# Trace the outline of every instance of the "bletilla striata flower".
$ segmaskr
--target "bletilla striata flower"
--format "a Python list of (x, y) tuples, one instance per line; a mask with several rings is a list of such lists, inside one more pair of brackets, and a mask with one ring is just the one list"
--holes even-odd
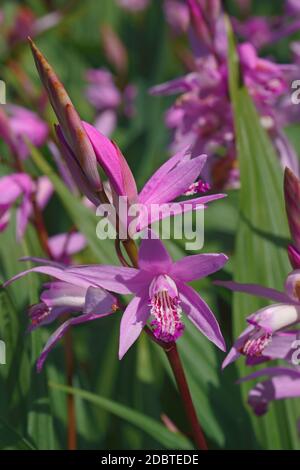
[[(186, 314), (188, 318), (206, 337), (221, 349), (225, 351), (225, 343), (217, 321), (210, 308), (194, 289), (187, 285), (188, 282), (210, 275), (223, 267), (228, 258), (223, 254), (202, 254), (190, 256), (173, 262), (161, 241), (156, 238), (142, 239), (139, 251), (138, 268), (133, 268), (99, 265), (65, 267), (57, 263), (50, 263), (45, 259), (42, 266), (38, 266), (18, 274), (4, 285), (5, 286), (31, 272), (46, 274), (55, 278), (60, 282), (52, 283), (50, 292), (43, 293), (41, 298), (42, 303), (35, 307), (30, 311), (35, 323), (40, 323), (56, 317), (62, 307), (65, 312), (65, 307), (70, 310), (75, 307), (81, 310), (87, 301), (85, 296), (91, 286), (94, 294), (96, 289), (103, 289), (120, 294), (134, 294), (123, 314), (120, 329), (120, 335), (119, 358), (120, 360), (137, 339), (148, 321), (153, 333), (158, 340), (168, 343), (176, 340), (182, 335), (184, 328), (182, 320), (182, 313)], [(70, 284), (73, 288), (68, 296), (66, 289)], [(84, 296), (78, 288), (84, 288)], [(48, 310), (56, 306), (59, 310)], [(76, 301), (80, 295), (80, 301)]]
[(235, 360), (242, 354), (247, 357), (248, 363), (259, 362), (268, 358), (277, 358), (288, 359), (291, 351), (292, 344), (298, 337), (297, 331), (288, 329), (300, 323), (300, 270), (294, 270), (287, 278), (285, 285), (285, 292), (281, 292), (273, 289), (254, 284), (242, 284), (230, 281), (216, 281), (215, 284), (227, 288), (236, 292), (242, 292), (271, 300), (278, 303), (263, 308), (254, 313), (247, 318), (248, 326), (242, 333), (235, 342), (227, 357), (223, 363), (223, 367), (225, 367)]

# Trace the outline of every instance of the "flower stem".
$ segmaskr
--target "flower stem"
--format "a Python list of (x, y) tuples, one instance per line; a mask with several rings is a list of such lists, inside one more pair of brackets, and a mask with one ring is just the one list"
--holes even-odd
[(194, 406), (188, 384), (186, 378), (182, 363), (175, 343), (172, 343), (171, 349), (164, 348), (166, 354), (173, 372), (178, 388), (182, 401), (183, 406), (185, 410), (186, 416), (190, 425), (194, 440), (198, 448), (202, 450), (208, 450), (208, 448), (205, 437), (197, 417), (196, 411)]
[(187, 419), (190, 425), (194, 440), (198, 448), (202, 450), (208, 450), (208, 448), (205, 437), (198, 419), (192, 399), (182, 363), (175, 342), (165, 343), (156, 338), (151, 330), (148, 326), (144, 326), (144, 330), (150, 338), (164, 350), (172, 369), (185, 411)]

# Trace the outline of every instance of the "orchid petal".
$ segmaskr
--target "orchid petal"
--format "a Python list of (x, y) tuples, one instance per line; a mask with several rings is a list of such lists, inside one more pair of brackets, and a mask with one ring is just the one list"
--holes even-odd
[(53, 193), (53, 186), (51, 182), (48, 177), (44, 176), (42, 176), (38, 179), (37, 183), (36, 202), (40, 209), (44, 209), (47, 204)]
[(277, 302), (292, 303), (290, 298), (284, 293), (271, 288), (264, 287), (260, 285), (254, 284), (244, 284), (231, 281), (214, 281), (215, 285), (227, 288), (235, 292), (242, 292), (247, 294), (265, 298)]
[(170, 275), (183, 281), (186, 282), (205, 277), (221, 269), (225, 265), (228, 260), (227, 256), (223, 254), (199, 254), (185, 257), (173, 263), (172, 269)]
[(140, 271), (134, 268), (100, 265), (93, 266), (76, 266), (65, 270), (70, 274), (90, 282), (92, 285), (101, 287), (110, 291), (122, 294), (126, 294), (135, 293), (144, 286), (148, 286), (151, 281), (151, 275)]
[(49, 245), (51, 253), (55, 259), (59, 259), (65, 255), (69, 256), (78, 252), (85, 248), (86, 244), (86, 238), (82, 234), (78, 233), (66, 233), (60, 234), (54, 236), (49, 239)]
[(146, 183), (139, 195), (138, 199), (140, 203), (145, 203), (151, 196), (155, 191), (157, 184), (161, 182), (165, 178), (169, 172), (173, 169), (181, 162), (190, 160), (191, 154), (189, 151), (190, 146), (188, 146), (178, 152), (172, 157), (165, 162), (152, 176)]
[[(4, 283), (2, 287), (6, 287), (17, 280), (30, 273), (37, 272), (35, 273), (45, 274), (53, 277), (59, 280), (82, 287), (89, 287), (93, 285), (93, 283), (84, 279), (84, 277), (77, 276), (71, 272), (67, 272), (66, 270), (55, 267), (50, 265), (48, 266), (41, 266), (35, 267), (19, 273)], [(98, 286), (94, 284), (95, 288)]]
[(212, 311), (206, 303), (198, 294), (194, 289), (180, 282), (177, 285), (182, 308), (191, 322), (211, 341), (222, 350), (225, 351), (226, 347), (219, 325)]
[(156, 235), (154, 232), (149, 230), (148, 235), (151, 238), (146, 238), (142, 240), (139, 251), (139, 268), (145, 271), (150, 272), (154, 274), (158, 273), (160, 274), (167, 273), (171, 268), (172, 260), (169, 254), (164, 245), (159, 238), (152, 238)]
[(119, 196), (127, 196), (130, 202), (134, 202), (137, 198), (137, 192), (135, 180), (125, 158), (118, 147), (106, 137), (99, 132), (96, 128), (85, 122), (83, 122), (84, 127), (93, 147), (98, 161), (106, 173), (113, 188)]
[(63, 323), (50, 337), (47, 342), (40, 355), (37, 362), (37, 371), (40, 372), (47, 357), (49, 353), (60, 339), (64, 336), (71, 326), (73, 326), (105, 317), (111, 314), (113, 312), (107, 312), (99, 314), (93, 313), (88, 313), (80, 315), (76, 317), (71, 318)]
[(299, 397), (300, 393), (300, 371), (295, 369), (291, 369), (283, 367), (275, 367), (258, 371), (240, 380), (239, 382), (243, 382), (263, 376), (269, 376), (268, 380), (258, 383), (249, 393), (248, 402), (258, 416), (265, 414), (268, 409), (269, 402), (275, 400), (289, 398)]
[(142, 331), (145, 325), (150, 314), (149, 299), (149, 295), (148, 290), (145, 290), (132, 299), (125, 311), (122, 317), (120, 327), (120, 335), (119, 356), (121, 360), (128, 350), (137, 339)]
[(143, 204), (157, 204), (172, 201), (186, 192), (190, 186), (198, 177), (206, 161), (207, 157), (206, 155), (202, 155), (186, 162), (178, 165), (168, 173), (167, 177), (161, 179), (146, 199), (143, 198)]

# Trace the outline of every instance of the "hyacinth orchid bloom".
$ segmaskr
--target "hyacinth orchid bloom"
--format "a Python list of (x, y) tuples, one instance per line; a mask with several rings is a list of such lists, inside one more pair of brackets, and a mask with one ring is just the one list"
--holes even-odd
[[(30, 323), (28, 330), (32, 331), (41, 326), (50, 324), (55, 320), (69, 314), (77, 314), (76, 316), (72, 316), (61, 324), (55, 332), (50, 336), (37, 361), (37, 370), (40, 372), (49, 353), (56, 344), (66, 333), (72, 326), (102, 318), (116, 311), (117, 307), (117, 300), (109, 293), (99, 287), (93, 286), (93, 283), (85, 281), (79, 277), (77, 278), (73, 277), (71, 282), (57, 281), (46, 284), (40, 298), (40, 303), (34, 305), (29, 308), (28, 312)], [(59, 264), (53, 263), (53, 266), (59, 266)]]
[(300, 270), (294, 270), (287, 278), (285, 285), (285, 292), (281, 292), (273, 289), (254, 284), (242, 284), (230, 281), (216, 281), (215, 284), (229, 289), (235, 292), (241, 292), (261, 297), (277, 302), (276, 304), (265, 307), (247, 317), (248, 326), (235, 342), (223, 363), (223, 368), (233, 362), (242, 354), (246, 356), (250, 359), (249, 364), (253, 359), (255, 363), (259, 358), (287, 358), (293, 342), (297, 337), (296, 332), (286, 331), (286, 329), (300, 322)]
[[(99, 193), (103, 188), (98, 175), (97, 162), (101, 165), (109, 179), (113, 201), (118, 208), (118, 196), (127, 197), (128, 205), (137, 204), (143, 204), (148, 209), (151, 204), (162, 204), (171, 202), (176, 198), (184, 194), (195, 194), (208, 188), (200, 182), (195, 184), (195, 180), (200, 173), (206, 160), (206, 156), (202, 155), (193, 159), (186, 149), (178, 153), (161, 167), (146, 184), (142, 191), (138, 195), (135, 181), (126, 160), (117, 146), (88, 123), (82, 123), (65, 90), (52, 69), (35, 45), (31, 43), (33, 53), (40, 76), (45, 86), (60, 124), (56, 128), (57, 135), (61, 145), (66, 162), (76, 182), (85, 195), (96, 205), (100, 204)], [(171, 213), (175, 215), (185, 210), (193, 210), (197, 207), (202, 208), (206, 203), (226, 196), (222, 194), (215, 194), (189, 200), (186, 208), (183, 202), (177, 204), (175, 211)], [(164, 211), (157, 211), (153, 218), (148, 217), (154, 213), (150, 210), (143, 211), (139, 216), (136, 230), (140, 231), (151, 223), (164, 217), (170, 217), (170, 207), (164, 207)]]
[(24, 159), (28, 156), (29, 152), (25, 139), (27, 139), (35, 146), (40, 147), (46, 142), (48, 135), (48, 125), (43, 121), (34, 113), (20, 106), (12, 105), (4, 105), (2, 110), (0, 108), (0, 136), (19, 159)]
[[(140, 231), (155, 221), (180, 213), (198, 208), (202, 208), (209, 202), (225, 197), (225, 194), (213, 194), (178, 202), (171, 212), (169, 204), (180, 196), (206, 192), (210, 187), (200, 180), (195, 183), (207, 159), (205, 154), (192, 159), (188, 149), (184, 149), (176, 154), (161, 166), (148, 181), (140, 192), (138, 193), (134, 177), (123, 155), (118, 147), (102, 135), (90, 124), (85, 123), (84, 127), (92, 143), (96, 155), (101, 166), (107, 174), (112, 192), (112, 200), (117, 202), (119, 196), (127, 197), (128, 205), (139, 204), (145, 208), (138, 216), (136, 231)], [(155, 213), (151, 212), (151, 205), (159, 204), (165, 209)]]
[[(172, 130), (172, 138), (171, 151), (180, 150), (190, 144), (193, 156), (204, 153), (210, 156), (204, 170), (204, 179), (215, 188), (239, 188), (239, 176), (232, 111), (228, 89), (227, 38), (224, 18), (220, 1), (207, 1), (188, 0), (187, 4), (190, 10), (191, 21), (190, 42), (194, 57), (190, 72), (185, 76), (151, 88), (149, 93), (157, 95), (181, 94), (166, 113), (166, 126)], [(282, 167), (289, 166), (295, 173), (299, 173), (299, 163), (295, 150), (282, 131), (283, 127), (295, 121), (295, 106), (286, 98), (292, 77), (299, 74), (299, 66), (277, 64), (269, 60), (259, 58), (252, 44), (244, 43), (238, 47), (242, 76), (261, 116), (261, 123), (267, 130), (274, 143)]]
[(262, 382), (258, 382), (250, 391), (248, 397), (248, 402), (256, 415), (260, 416), (266, 413), (270, 402), (275, 400), (279, 400), (289, 398), (295, 398), (300, 396), (300, 368), (298, 367), (293, 368), (283, 367), (271, 367), (257, 371), (239, 380), (239, 383), (266, 376), (268, 379)]
[(53, 259), (57, 261), (66, 265), (70, 264), (72, 255), (76, 254), (85, 248), (87, 243), (85, 236), (78, 232), (74, 232), (72, 233), (68, 233), (58, 234), (50, 237), (48, 242), (50, 251)]
[(211, 341), (221, 349), (225, 351), (225, 343), (215, 316), (202, 298), (190, 287), (186, 283), (209, 275), (221, 269), (228, 259), (224, 254), (202, 254), (190, 256), (177, 261), (173, 262), (161, 241), (155, 238), (143, 239), (139, 250), (138, 269), (132, 268), (98, 265), (66, 267), (44, 260), (42, 266), (38, 266), (18, 274), (4, 285), (5, 286), (31, 272), (47, 274), (62, 282), (85, 287), (91, 286), (105, 289), (120, 294), (135, 294), (125, 310), (121, 320), (120, 335), (119, 358), (121, 359), (139, 336), (148, 320), (155, 336), (159, 340), (167, 343), (176, 340), (182, 335), (184, 328), (181, 318), (182, 310), (191, 322)]
[(129, 118), (134, 114), (134, 100), (136, 96), (136, 88), (132, 85), (127, 85), (122, 93), (115, 84), (113, 75), (106, 69), (91, 69), (87, 71), (86, 76), (88, 83), (86, 90), (86, 96), (88, 100), (99, 113), (96, 118), (94, 125), (100, 132), (107, 136), (110, 136), (116, 128), (119, 108), (123, 105), (124, 115)]
[(17, 222), (16, 221), (17, 240), (20, 241), (24, 234), (29, 220), (33, 212), (33, 205), (32, 198), (35, 193), (36, 202), (39, 208), (43, 210), (51, 196), (53, 191), (52, 185), (47, 177), (41, 176), (35, 183), (30, 176), (24, 173), (16, 173), (0, 178), (0, 231), (5, 230), (10, 220), (10, 210), (17, 200), (21, 198), (21, 203), (17, 210), (16, 216)]

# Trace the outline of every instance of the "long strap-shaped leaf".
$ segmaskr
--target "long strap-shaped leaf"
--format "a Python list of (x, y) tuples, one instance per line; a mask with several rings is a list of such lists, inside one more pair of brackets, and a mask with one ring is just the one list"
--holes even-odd
[(167, 448), (174, 449), (192, 449), (193, 447), (190, 441), (182, 435), (170, 431), (161, 424), (153, 419), (135, 410), (133, 410), (121, 404), (87, 391), (80, 389), (49, 382), (49, 386), (66, 393), (71, 393), (96, 405), (120, 418), (121, 418), (132, 424), (148, 434), (158, 442)]
[[(253, 282), (275, 288), (282, 289), (285, 277), (290, 270), (285, 247), (288, 234), (287, 224), (283, 200), (283, 174), (280, 168), (277, 156), (268, 135), (261, 126), (259, 116), (245, 86), (242, 85), (239, 69), (233, 34), (229, 25), (229, 50), (230, 90), (234, 113), (235, 129), (241, 178), (240, 203), (240, 220), (236, 243), (236, 262), (234, 274), (235, 280), (241, 282)], [(262, 448), (269, 449), (295, 449), (299, 444), (297, 433), (296, 418), (300, 416), (300, 402), (290, 400), (284, 402), (272, 404), (269, 412), (263, 418), (255, 418), (252, 414), (253, 424)], [(265, 305), (260, 299), (254, 298), (236, 293), (234, 297), (234, 304), (233, 321), (235, 338), (245, 327), (245, 316)], [(238, 364), (239, 371), (241, 376), (245, 375), (249, 370), (242, 359)], [(249, 384), (242, 385), (244, 394), (246, 399)]]

